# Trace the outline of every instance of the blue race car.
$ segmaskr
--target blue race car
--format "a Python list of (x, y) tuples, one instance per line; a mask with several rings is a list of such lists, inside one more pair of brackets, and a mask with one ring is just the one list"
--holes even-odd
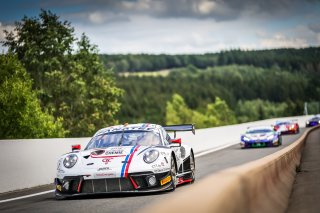
[(252, 127), (248, 128), (245, 134), (241, 135), (241, 140), (240, 144), (241, 148), (260, 147), (267, 147), (280, 146), (282, 143), (282, 139), (280, 133), (281, 132), (274, 131), (274, 129), (270, 126), (260, 126), (256, 127)]
[(316, 116), (315, 116), (310, 119), (306, 121), (306, 127), (311, 127), (316, 126), (320, 124), (320, 116), (318, 115)]

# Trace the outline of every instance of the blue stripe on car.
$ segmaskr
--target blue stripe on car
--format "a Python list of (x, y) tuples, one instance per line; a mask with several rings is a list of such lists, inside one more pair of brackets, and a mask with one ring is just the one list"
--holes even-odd
[(130, 156), (133, 152), (136, 146), (133, 146), (131, 150), (130, 151), (130, 152), (126, 157), (121, 170), (121, 177), (124, 177), (125, 168), (127, 164), (127, 162)]

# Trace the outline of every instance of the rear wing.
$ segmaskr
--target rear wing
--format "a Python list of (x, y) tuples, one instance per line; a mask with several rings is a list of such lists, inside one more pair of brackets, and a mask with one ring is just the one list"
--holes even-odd
[(194, 124), (183, 124), (179, 125), (171, 125), (163, 126), (163, 127), (166, 131), (170, 131), (172, 132), (173, 130), (174, 134), (174, 137), (176, 137), (176, 132), (179, 131), (192, 131), (193, 134), (195, 134), (195, 128)]

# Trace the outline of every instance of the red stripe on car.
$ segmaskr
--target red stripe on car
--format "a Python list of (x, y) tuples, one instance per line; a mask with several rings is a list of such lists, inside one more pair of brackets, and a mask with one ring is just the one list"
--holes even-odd
[(134, 150), (130, 156), (128, 162), (126, 166), (125, 173), (125, 177), (128, 177), (128, 171), (133, 157), (136, 151), (138, 150), (139, 146), (139, 144)]

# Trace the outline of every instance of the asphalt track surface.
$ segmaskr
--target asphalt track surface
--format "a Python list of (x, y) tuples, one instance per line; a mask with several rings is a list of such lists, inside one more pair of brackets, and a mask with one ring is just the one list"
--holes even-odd
[[(166, 192), (147, 194), (115, 195), (89, 196), (57, 201), (54, 197), (54, 192), (45, 194), (19, 200), (0, 203), (0, 213), (11, 212), (30, 212), (34, 213), (39, 212), (75, 212), (79, 213), (84, 212), (105, 212), (115, 213), (126, 212), (134, 212), (153, 202), (161, 201), (165, 197), (174, 192)], [(287, 146), (296, 140), (306, 129), (301, 128), (300, 133), (295, 135), (287, 135), (283, 136), (283, 144), (279, 147), (246, 149), (242, 150), (239, 145), (234, 145), (226, 148), (200, 157), (196, 157), (196, 182), (211, 174), (222, 170), (228, 168), (243, 164), (263, 157), (273, 153)], [(182, 191), (188, 188), (191, 185), (185, 185), (177, 187), (176, 191)], [(15, 196), (22, 196), (26, 192), (15, 193)], [(3, 196), (0, 196), (0, 200), (9, 199)], [(8, 194), (7, 197), (12, 198), (12, 195)], [(214, 143), (214, 137), (211, 142)]]

